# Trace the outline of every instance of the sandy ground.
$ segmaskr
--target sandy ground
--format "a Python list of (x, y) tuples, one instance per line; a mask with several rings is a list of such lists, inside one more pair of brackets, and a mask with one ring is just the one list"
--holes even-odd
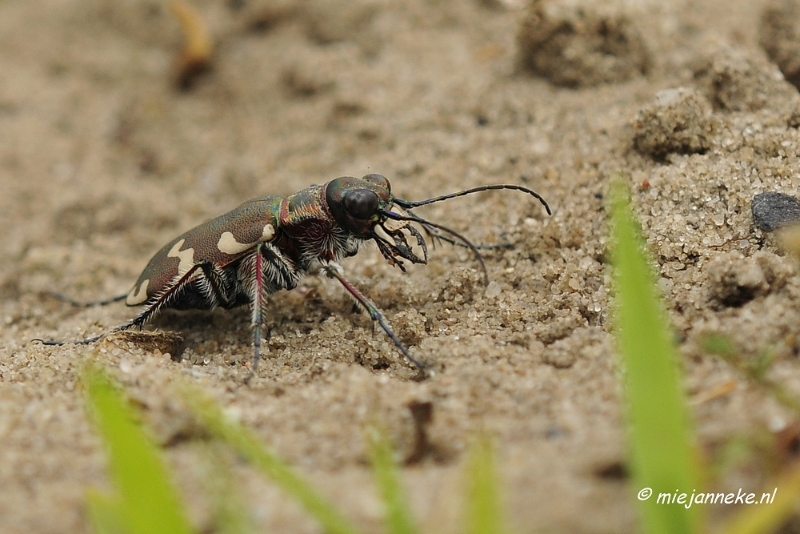
[[(429, 446), (403, 473), (414, 511), (427, 532), (458, 532), (464, 451), (478, 430), (495, 435), (510, 523), (517, 532), (635, 532), (634, 488), (627, 481), (619, 370), (612, 343), (605, 197), (611, 175), (625, 172), (654, 257), (686, 368), (688, 397), (714, 489), (755, 491), (788, 460), (780, 446), (798, 418), (720, 359), (701, 351), (698, 341), (706, 332), (727, 334), (745, 359), (772, 354), (771, 377), (800, 395), (800, 287), (792, 262), (753, 224), (749, 202), (760, 191), (800, 194), (798, 91), (784, 80), (759, 43), (760, 1), (556, 2), (528, 9), (518, 1), (192, 1), (215, 40), (213, 69), (182, 92), (174, 86), (182, 31), (165, 3), (155, 1), (6, 1), (0, 4), (0, 353), (0, 532), (69, 533), (87, 531), (84, 490), (108, 485), (101, 448), (84, 411), (78, 374), (87, 355), (104, 363), (127, 389), (165, 449), (199, 529), (211, 528), (207, 502), (198, 486), (209, 458), (173, 387), (182, 380), (198, 383), (287, 458), (366, 532), (380, 532), (380, 510), (365, 459), (363, 429), (368, 420), (383, 421), (402, 460), (414, 454), (413, 405), (430, 405)], [(387, 265), (372, 245), (343, 263), (349, 277), (377, 303), (410, 350), (436, 371), (422, 383), (380, 330), (375, 330), (333, 281), (310, 275), (296, 291), (273, 295), (268, 305), (268, 352), (249, 387), (242, 386), (252, 352), (248, 311), (166, 313), (151, 328), (183, 334), (183, 351), (119, 334), (89, 347), (33, 345), (33, 338), (79, 339), (123, 323), (136, 312), (122, 304), (80, 310), (41, 294), (55, 290), (86, 301), (126, 293), (156, 250), (184, 230), (262, 194), (288, 194), (342, 175), (385, 174), (401, 198), (417, 199), (489, 183), (519, 183), (539, 190), (555, 210), (551, 218), (534, 199), (512, 192), (485, 193), (428, 207), (425, 215), (482, 243), (511, 242), (514, 248), (485, 253), (491, 283), (487, 288), (469, 251), (444, 245), (433, 249), (429, 263), (403, 273)], [(238, 468), (245, 501), (259, 532), (319, 532), (314, 524), (243, 464)], [(707, 508), (712, 517), (728, 516), (734, 507)]]

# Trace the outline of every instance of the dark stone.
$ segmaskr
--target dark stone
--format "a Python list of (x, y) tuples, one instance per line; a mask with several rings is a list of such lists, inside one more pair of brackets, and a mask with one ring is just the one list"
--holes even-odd
[(763, 231), (770, 232), (780, 227), (800, 222), (800, 200), (792, 196), (776, 192), (765, 192), (755, 196), (752, 202), (751, 208), (755, 225), (758, 228)]

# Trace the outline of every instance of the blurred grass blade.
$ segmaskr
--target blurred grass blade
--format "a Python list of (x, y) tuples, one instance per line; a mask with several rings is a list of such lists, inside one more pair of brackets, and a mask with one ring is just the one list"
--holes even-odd
[(119, 499), (94, 489), (88, 489), (86, 496), (87, 504), (89, 515), (89, 521), (92, 526), (92, 532), (95, 534), (129, 534), (125, 527), (125, 521), (120, 508), (120, 503)]
[(643, 243), (628, 204), (627, 189), (618, 177), (612, 189), (612, 210), (611, 223), (617, 304), (616, 317), (618, 347), (624, 367), (634, 490), (652, 488), (651, 498), (640, 501), (645, 532), (652, 534), (674, 534), (699, 532), (699, 518), (696, 507), (687, 508), (680, 504), (657, 503), (657, 495), (662, 492), (691, 494), (697, 487), (698, 482), (694, 467), (689, 422), (680, 376), (680, 371), (663, 310), (654, 291), (654, 281), (643, 252)]
[(188, 406), (209, 431), (247, 458), (255, 466), (298, 502), (302, 506), (321, 524), (327, 534), (355, 534), (359, 532), (351, 525), (322, 497), (275, 454), (267, 449), (249, 430), (226, 417), (215, 403), (196, 388), (187, 385), (184, 391)]
[(386, 531), (390, 534), (414, 534), (417, 530), (414, 525), (400, 482), (398, 470), (393, 458), (391, 446), (384, 432), (376, 427), (369, 427), (367, 433), (372, 467), (385, 509), (385, 517)]
[(468, 459), (466, 476), (467, 481), (466, 516), (466, 534), (499, 534), (507, 532), (502, 520), (498, 482), (494, 461), (494, 452), (490, 438), (481, 434), (472, 446)]
[(255, 528), (248, 513), (247, 507), (244, 502), (241, 488), (237, 484), (230, 459), (231, 451), (223, 448), (223, 444), (218, 441), (207, 443), (202, 449), (201, 460), (204, 466), (203, 487), (208, 489), (212, 511), (212, 529), (215, 534), (246, 534), (255, 532)]
[[(767, 534), (775, 532), (783, 525), (796, 513), (798, 500), (800, 496), (800, 465), (795, 465), (789, 472), (768, 482), (765, 486), (764, 493), (774, 493), (774, 500), (768, 504), (743, 506), (732, 517), (725, 528), (720, 531), (725, 534)], [(756, 502), (760, 501), (762, 494), (756, 493)]]
[[(154, 445), (134, 421), (132, 410), (104, 373), (96, 367), (89, 365), (83, 374), (88, 396), (88, 401), (98, 429), (107, 447), (111, 475), (120, 497), (119, 512), (131, 534), (189, 534), (192, 530), (179, 497), (169, 479), (168, 474)], [(110, 510), (110, 500), (102, 504), (102, 499), (94, 498), (92, 505), (103, 522)]]

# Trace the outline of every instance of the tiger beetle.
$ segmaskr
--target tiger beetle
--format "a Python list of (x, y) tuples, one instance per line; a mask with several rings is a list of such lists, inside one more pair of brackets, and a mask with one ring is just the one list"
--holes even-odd
[(151, 259), (128, 294), (101, 301), (83, 304), (58, 295), (60, 299), (81, 306), (102, 305), (123, 300), (129, 306), (143, 305), (144, 309), (131, 320), (99, 335), (72, 342), (36, 340), (46, 345), (91, 344), (112, 333), (142, 326), (162, 310), (233, 308), (247, 304), (251, 305), (254, 351), (250, 377), (254, 376), (260, 358), (265, 297), (274, 292), (294, 289), (302, 277), (313, 270), (318, 270), (337, 280), (355, 300), (383, 330), (406, 359), (424, 375), (425, 365), (412, 355), (392, 330), (380, 310), (345, 278), (338, 261), (355, 255), (364, 242), (372, 240), (388, 263), (405, 271), (404, 259), (416, 264), (426, 264), (428, 258), (426, 241), (413, 223), (420, 225), (429, 237), (469, 248), (478, 260), (488, 284), (488, 276), (479, 248), (494, 248), (477, 246), (454, 230), (416, 215), (411, 209), (487, 190), (514, 190), (532, 195), (551, 213), (548, 203), (535, 191), (519, 185), (487, 185), (419, 201), (403, 200), (392, 195), (389, 181), (380, 174), (369, 174), (361, 178), (341, 177), (322, 185), (313, 185), (290, 196), (269, 195), (248, 201), (228, 213), (202, 224), (170, 241)]

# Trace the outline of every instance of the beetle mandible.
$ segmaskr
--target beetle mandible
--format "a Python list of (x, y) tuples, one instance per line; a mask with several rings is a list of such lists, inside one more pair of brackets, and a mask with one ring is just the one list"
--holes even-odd
[[(142, 326), (163, 309), (231, 309), (248, 303), (251, 307), (254, 351), (250, 377), (255, 374), (260, 357), (265, 297), (274, 292), (293, 289), (304, 275), (316, 269), (339, 281), (342, 286), (384, 331), (404, 357), (424, 373), (425, 365), (414, 357), (394, 333), (379, 309), (345, 278), (337, 261), (356, 254), (363, 243), (373, 240), (388, 263), (405, 271), (404, 259), (412, 263), (427, 264), (427, 243), (413, 223), (419, 224), (430, 237), (470, 248), (480, 264), (487, 282), (486, 269), (478, 247), (456, 231), (418, 216), (410, 210), (418, 207), (487, 190), (514, 190), (532, 195), (551, 213), (549, 205), (537, 192), (523, 186), (502, 184), (482, 186), (420, 201), (403, 200), (392, 195), (389, 181), (380, 174), (369, 174), (361, 178), (341, 177), (321, 185), (313, 185), (290, 196), (269, 195), (248, 201), (231, 211), (196, 227), (173, 239), (154, 255), (128, 294), (102, 301), (82, 305), (106, 304), (124, 299), (128, 306), (144, 306), (143, 310), (131, 320), (102, 334), (71, 343), (90, 344), (112, 333)], [(64, 345), (64, 341), (38, 340), (47, 345)]]

